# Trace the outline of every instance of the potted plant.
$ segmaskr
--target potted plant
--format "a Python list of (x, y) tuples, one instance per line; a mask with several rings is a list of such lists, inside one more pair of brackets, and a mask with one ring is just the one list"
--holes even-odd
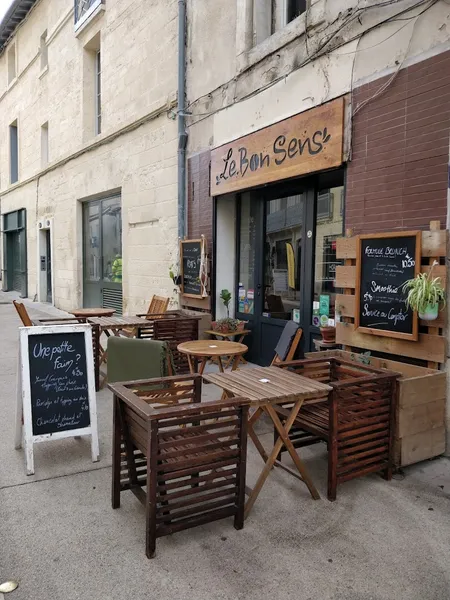
[(220, 319), (216, 321), (212, 322), (212, 329), (219, 333), (231, 333), (238, 332), (244, 328), (245, 322), (240, 320), (227, 317), (227, 318)]
[(229, 318), (229, 307), (231, 300), (232, 296), (228, 289), (222, 289), (220, 294), (220, 298), (222, 301), (226, 309), (227, 313), (227, 318)]
[(328, 343), (334, 343), (336, 338), (336, 328), (333, 326), (327, 326), (323, 327), (320, 327), (320, 331), (322, 336), (323, 342)]
[(440, 277), (432, 278), (432, 267), (429, 273), (420, 273), (413, 279), (406, 281), (402, 287), (403, 291), (407, 292), (406, 305), (413, 310), (418, 312), (420, 319), (430, 321), (437, 319), (440, 303), (445, 303), (445, 291), (442, 286)]
[(173, 282), (176, 286), (180, 286), (181, 284), (181, 276), (178, 272), (178, 269), (173, 265), (172, 264), (169, 268), (169, 276), (173, 281)]

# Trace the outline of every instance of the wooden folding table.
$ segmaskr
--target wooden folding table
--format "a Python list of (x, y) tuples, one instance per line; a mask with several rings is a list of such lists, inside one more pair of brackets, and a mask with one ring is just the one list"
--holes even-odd
[[(245, 510), (245, 517), (247, 517), (263, 486), (273, 466), (279, 466), (305, 483), (314, 499), (320, 499), (319, 494), (310, 477), (302, 461), (293, 446), (289, 438), (289, 433), (303, 403), (320, 402), (327, 398), (332, 389), (330, 386), (277, 367), (258, 367), (229, 372), (203, 375), (204, 380), (213, 383), (222, 388), (228, 397), (239, 396), (249, 398), (255, 410), (249, 419), (248, 428), (248, 433), (265, 463), (264, 467), (253, 490), (250, 491)], [(265, 412), (271, 419), (279, 435), (269, 454), (254, 431), (254, 425)], [(284, 444), (295, 465), (297, 472), (276, 460)], [(274, 408), (275, 403), (290, 406), (290, 412), (286, 420), (282, 423)]]

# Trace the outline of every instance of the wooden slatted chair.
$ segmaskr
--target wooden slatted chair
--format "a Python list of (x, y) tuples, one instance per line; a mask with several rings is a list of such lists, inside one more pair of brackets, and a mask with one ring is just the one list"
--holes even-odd
[(112, 508), (120, 508), (120, 493), (130, 489), (146, 507), (146, 554), (149, 559), (155, 556), (156, 538), (233, 515), (235, 529), (243, 529), (244, 517), (248, 400), (234, 398), (229, 400), (201, 403), (201, 375), (160, 378), (109, 386), (114, 395), (113, 454), (112, 481)]
[(24, 326), (27, 327), (33, 326), (33, 324), (30, 317), (24, 304), (14, 300), (13, 303), (18, 314)]
[(166, 313), (169, 303), (170, 299), (168, 298), (156, 295), (153, 295), (151, 300), (146, 314), (150, 316), (151, 315), (161, 315)]
[(286, 323), (275, 350), (275, 355), (270, 366), (276, 365), (283, 361), (291, 361), (294, 357), (302, 336), (303, 331), (298, 324), (292, 321)]
[[(328, 400), (313, 404), (304, 404), (297, 417), (289, 436), (294, 446), (298, 448), (325, 441), (328, 449), (328, 499), (333, 502), (336, 498), (338, 484), (373, 472), (382, 472), (385, 479), (390, 480), (392, 476), (393, 462), (393, 448), (397, 386), (396, 381), (399, 374), (366, 366), (359, 365), (336, 358), (320, 358), (285, 362), (276, 364), (281, 368), (288, 369), (303, 376), (328, 384), (333, 388)], [(287, 418), (290, 411), (276, 405), (275, 409), (281, 418)], [(278, 438), (276, 430), (273, 435)]]

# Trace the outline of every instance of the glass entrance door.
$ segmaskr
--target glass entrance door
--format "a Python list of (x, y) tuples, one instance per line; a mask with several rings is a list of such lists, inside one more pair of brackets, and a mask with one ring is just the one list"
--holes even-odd
[(264, 365), (269, 364), (274, 357), (274, 349), (287, 321), (294, 320), (303, 330), (301, 348), (305, 351), (313, 350), (313, 340), (320, 336), (320, 325), (334, 323), (336, 307), (335, 269), (339, 262), (336, 258), (336, 239), (343, 235), (343, 171), (335, 171), (315, 178), (241, 194), (238, 204), (238, 254), (237, 277), (235, 294), (237, 318), (247, 321), (252, 333), (245, 339), (249, 346), (249, 360)]
[(246, 339), (249, 343), (249, 359), (260, 364), (269, 364), (273, 358), (275, 348), (286, 322), (292, 319), (301, 324), (302, 293), (304, 293), (303, 258), (306, 194), (300, 186), (279, 196), (265, 191), (242, 194), (239, 209), (239, 260), (237, 294), (237, 317), (248, 322), (253, 334)]
[(120, 195), (111, 198), (89, 202), (83, 204), (83, 233), (84, 259), (83, 263), (84, 295), (83, 302), (85, 307), (97, 307), (114, 308), (118, 314), (122, 314), (122, 234), (121, 201)]

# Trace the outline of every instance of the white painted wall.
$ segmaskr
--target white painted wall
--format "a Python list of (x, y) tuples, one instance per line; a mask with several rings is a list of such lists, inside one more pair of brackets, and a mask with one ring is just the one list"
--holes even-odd
[(232, 299), (230, 305), (230, 317), (234, 317), (235, 294), (236, 264), (236, 197), (232, 194), (219, 197), (216, 206), (217, 220), (216, 257), (216, 319), (223, 318), (227, 316), (225, 307), (219, 297), (222, 289), (228, 289), (232, 295)]

